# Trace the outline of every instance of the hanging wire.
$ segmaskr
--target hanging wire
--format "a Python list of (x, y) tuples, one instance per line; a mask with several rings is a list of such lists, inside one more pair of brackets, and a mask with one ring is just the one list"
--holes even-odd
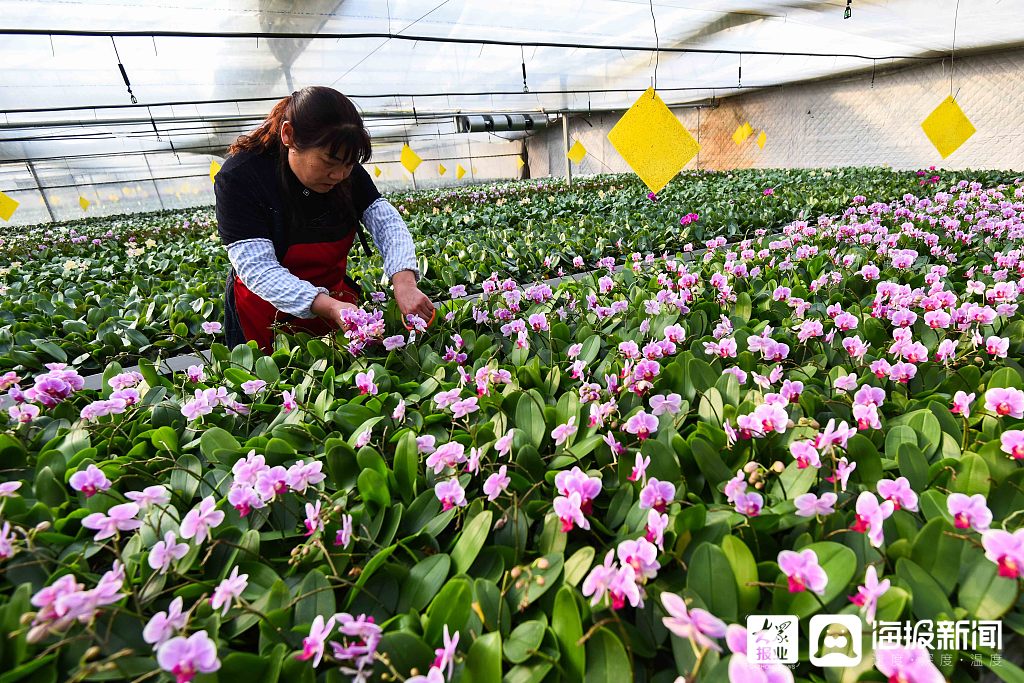
[(110, 36), (118, 63), (118, 67), (128, 91), (132, 104), (137, 104), (137, 99), (133, 93), (129, 79), (129, 78), (119, 56), (114, 38), (113, 36)]
[(147, 111), (149, 114), (149, 119), (153, 129), (154, 133), (156, 134), (157, 140), (161, 140), (160, 133), (158, 129), (155, 121), (152, 115), (151, 109), (147, 106)]
[(956, 5), (953, 26), (953, 33), (950, 59), (951, 63), (950, 68), (950, 95), (953, 96), (954, 80), (954, 65), (955, 49), (957, 25), (960, 0), (957, 0)]
[[(419, 35), (397, 33), (393, 34), (373, 32), (325, 32), (315, 33), (293, 32), (228, 32), (206, 31), (119, 31), (60, 29), (18, 29), (0, 28), (0, 35), (48, 35), (90, 37), (150, 37), (246, 39), (250, 38), (323, 40), (387, 38), (393, 40), (421, 42), (505, 46), (524, 46), (571, 49), (602, 50), (617, 50), (651, 52), (650, 45), (624, 45), (545, 41), (527, 41), (445, 36)], [(849, 58), (869, 61), (873, 59), (899, 59), (926, 62), (938, 61), (942, 57), (921, 55), (867, 55), (855, 53), (826, 53), (816, 52), (686, 47), (670, 47), (662, 48), (669, 53), (725, 54), (748, 54), (766, 56), (787, 56)]]
[(528, 94), (529, 90), (527, 80), (527, 74), (525, 62), (524, 48), (520, 44), (521, 56), (522, 75), (523, 81), (523, 92)]
[(657, 75), (660, 58), (660, 39), (658, 33), (656, 19), (653, 6), (653, 0), (649, 0), (649, 5), (655, 38), (655, 62), (653, 78), (652, 97), (654, 96), (657, 90)]
[(742, 56), (742, 52), (739, 56), (738, 74), (738, 78), (737, 87), (742, 89), (742, 60), (743, 54)]

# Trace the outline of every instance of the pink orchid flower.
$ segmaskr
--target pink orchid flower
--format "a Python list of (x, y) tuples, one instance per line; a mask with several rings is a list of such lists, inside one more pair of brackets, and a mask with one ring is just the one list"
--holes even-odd
[(858, 587), (856, 595), (849, 597), (852, 603), (859, 606), (868, 623), (874, 622), (878, 601), (888, 590), (891, 583), (889, 579), (878, 580), (877, 571), (874, 565), (869, 565), (866, 571), (864, 584)]
[(326, 641), (334, 628), (335, 622), (334, 615), (325, 621), (323, 615), (316, 615), (310, 629), (309, 635), (303, 639), (303, 651), (296, 655), (296, 659), (304, 661), (312, 659), (314, 669), (318, 666), (324, 654)]
[(726, 636), (726, 626), (724, 622), (705, 610), (698, 608), (689, 609), (683, 599), (674, 593), (665, 592), (661, 593), (661, 602), (668, 616), (663, 617), (662, 621), (666, 628), (679, 638), (690, 640), (699, 648), (721, 652), (722, 648), (713, 640)]
[(778, 558), (779, 567), (787, 577), (789, 590), (792, 593), (807, 590), (823, 596), (829, 578), (819, 564), (817, 556), (813, 550), (806, 549), (799, 552), (785, 550), (780, 552)]
[(961, 493), (951, 493), (947, 499), (947, 510), (953, 517), (955, 527), (959, 529), (972, 529), (979, 532), (987, 530), (992, 522), (993, 514), (987, 505), (985, 497), (979, 493), (971, 496)]

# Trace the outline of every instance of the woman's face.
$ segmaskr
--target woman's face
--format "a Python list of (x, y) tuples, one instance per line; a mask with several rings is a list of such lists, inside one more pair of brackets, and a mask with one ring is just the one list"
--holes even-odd
[(304, 186), (315, 192), (326, 193), (348, 177), (354, 166), (331, 156), (326, 148), (297, 149), (294, 145), (294, 133), (289, 121), (282, 124), (281, 137), (287, 148), (289, 165), (293, 173)]

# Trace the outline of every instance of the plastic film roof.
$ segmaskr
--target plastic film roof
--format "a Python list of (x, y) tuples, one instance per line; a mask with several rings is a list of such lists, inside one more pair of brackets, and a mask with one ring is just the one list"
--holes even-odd
[[(266, 0), (211, 3), (196, 0), (114, 1), (99, 2), (0, 0), (3, 30), (136, 32), (289, 33), (297, 37), (145, 36), (0, 35), (0, 112), (0, 191), (24, 193), (26, 213), (47, 221), (37, 184), (71, 195), (100, 182), (99, 195), (117, 193), (116, 180), (147, 180), (151, 196), (164, 183), (167, 195), (211, 201), (208, 176), (197, 194), (190, 189), (236, 136), (256, 126), (276, 99), (307, 85), (330, 85), (349, 95), (361, 107), (374, 140), (375, 159), (387, 171), (378, 183), (407, 183), (412, 179), (393, 162), (405, 141), (427, 158), (480, 159), (472, 178), (515, 176), (516, 135), (456, 134), (452, 116), (456, 112), (553, 112), (626, 108), (657, 77), (657, 90), (668, 104), (695, 102), (751, 89), (907, 62), (909, 57), (948, 59), (956, 28), (956, 51), (994, 50), (1024, 43), (1020, 1), (1001, 0), (943, 0), (852, 0), (852, 19), (843, 19), (846, 0), (519, 0), (511, 4), (483, 0)], [(139, 106), (131, 106), (117, 61), (122, 63)], [(512, 45), (432, 42), (429, 38), (508, 42)], [(390, 35), (395, 37), (347, 37), (352, 33)], [(862, 56), (810, 56), (793, 52)], [(560, 43), (576, 47), (539, 46), (535, 43)], [(680, 48), (709, 52), (668, 52)]]

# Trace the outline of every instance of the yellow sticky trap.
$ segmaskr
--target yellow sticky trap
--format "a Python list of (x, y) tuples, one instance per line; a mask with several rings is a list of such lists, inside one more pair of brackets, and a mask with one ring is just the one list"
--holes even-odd
[(379, 166), (374, 165), (374, 173), (375, 177), (380, 177), (382, 173), (382, 171)]
[(975, 133), (976, 129), (952, 96), (948, 96), (921, 124), (926, 135), (939, 152), (943, 160), (954, 152)]
[(459, 163), (456, 168), (456, 178), (461, 179), (466, 173), (466, 169)]
[(422, 162), (422, 158), (406, 144), (402, 148), (400, 157), (400, 161), (403, 167), (411, 173), (415, 173), (416, 170)]
[(619, 153), (652, 192), (658, 193), (698, 152), (701, 147), (653, 89), (648, 89), (639, 97), (608, 134), (608, 139)]
[(0, 216), (5, 222), (10, 220), (20, 203), (2, 192), (0, 192)]
[(766, 142), (767, 138), (765, 130), (761, 132), (757, 138), (756, 141), (760, 149), (764, 149)]
[[(521, 155), (517, 156), (517, 160), (516, 161), (517, 165), (517, 169), (521, 169), (525, 166), (525, 162), (522, 157)], [(580, 162), (575, 162), (578, 163)]]
[(92, 203), (84, 197), (80, 196), (79, 204), (83, 211), (87, 210)]
[(439, 175), (443, 176), (446, 173), (447, 169), (443, 164), (438, 164), (438, 169)]
[(567, 156), (573, 163), (579, 164), (583, 160), (587, 153), (586, 148), (577, 140), (568, 151)]
[(210, 165), (209, 174), (211, 182), (214, 182), (215, 177), (222, 167), (216, 160), (212, 160)]
[(750, 136), (752, 134), (753, 130), (749, 123), (745, 123), (737, 128), (732, 135), (732, 139), (735, 144), (739, 145), (746, 141)]

